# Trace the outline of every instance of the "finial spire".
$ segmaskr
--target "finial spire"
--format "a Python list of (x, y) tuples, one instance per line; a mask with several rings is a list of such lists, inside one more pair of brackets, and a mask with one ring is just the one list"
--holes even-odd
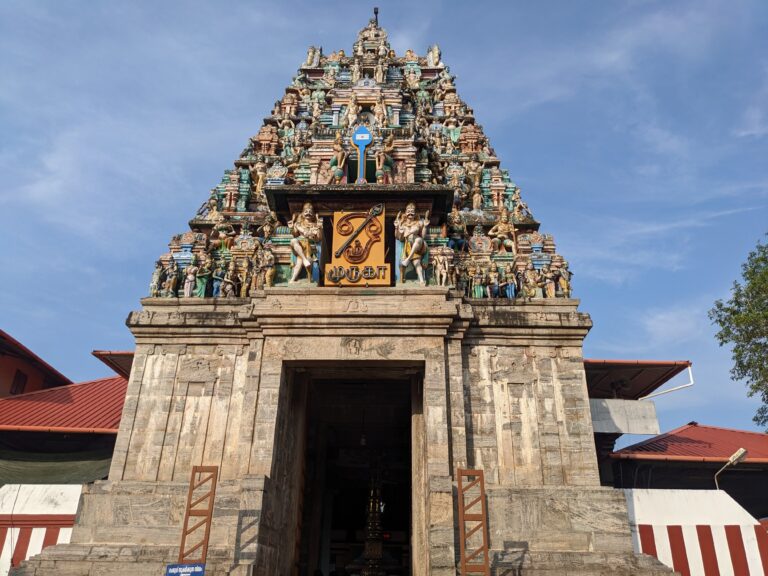
[(379, 25), (378, 17), (379, 9), (378, 7), (374, 7), (374, 17), (377, 28)]

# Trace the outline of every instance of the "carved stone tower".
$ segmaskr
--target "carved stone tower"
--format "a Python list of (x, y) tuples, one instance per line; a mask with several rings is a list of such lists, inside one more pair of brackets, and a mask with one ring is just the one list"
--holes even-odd
[(190, 221), (190, 230), (172, 237), (169, 251), (157, 261), (149, 295), (126, 321), (136, 340), (135, 357), (109, 478), (85, 488), (71, 544), (49, 548), (21, 568), (17, 574), (160, 574), (177, 556), (191, 468), (200, 464), (219, 468), (206, 574), (304, 575), (313, 573), (456, 575), (460, 552), (456, 470), (479, 469), (485, 473), (490, 569), (493, 574), (667, 574), (652, 558), (633, 556), (623, 494), (600, 486), (581, 347), (592, 322), (571, 297), (569, 264), (557, 253), (552, 236), (542, 232), (468, 106), (459, 96), (437, 44), (424, 55), (396, 54), (375, 19), (359, 33), (349, 54), (310, 48), (295, 77), (236, 161)]

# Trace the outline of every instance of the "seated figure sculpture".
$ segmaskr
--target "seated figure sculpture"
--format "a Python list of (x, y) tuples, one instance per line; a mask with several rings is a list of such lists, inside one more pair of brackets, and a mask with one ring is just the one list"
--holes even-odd
[(514, 235), (514, 226), (509, 221), (509, 213), (504, 209), (501, 214), (500, 219), (486, 234), (491, 238), (494, 251), (500, 253), (510, 252), (515, 254)]
[(317, 260), (317, 244), (321, 241), (322, 231), (313, 207), (310, 202), (306, 202), (303, 206), (302, 212), (293, 215), (291, 219), (287, 224), (293, 235), (290, 245), (295, 258), (295, 262), (290, 282), (296, 282), (300, 276), (302, 268), (306, 269), (307, 277), (311, 282), (312, 276), (312, 263)]
[(429, 211), (426, 212), (424, 218), (419, 218), (416, 213), (416, 205), (411, 201), (406, 207), (404, 214), (398, 213), (394, 222), (396, 239), (403, 241), (403, 250), (400, 261), (400, 280), (404, 283), (406, 271), (410, 265), (414, 266), (420, 285), (425, 285), (424, 273), (422, 263), (422, 258), (427, 251), (425, 239), (429, 222)]

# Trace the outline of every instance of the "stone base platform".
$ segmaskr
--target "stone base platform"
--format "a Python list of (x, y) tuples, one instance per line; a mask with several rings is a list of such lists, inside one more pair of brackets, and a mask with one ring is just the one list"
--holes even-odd
[(647, 555), (636, 556), (632, 554), (565, 552), (532, 552), (520, 549), (493, 553), (491, 560), (491, 576), (672, 576), (673, 572), (655, 558)]
[[(38, 555), (24, 562), (10, 573), (15, 576), (164, 576), (166, 566), (177, 561), (179, 547), (152, 546), (102, 545), (98, 546), (67, 544), (46, 548)], [(233, 567), (226, 551), (209, 549), (209, 557), (206, 567), (206, 576), (245, 576), (249, 574), (250, 566)]]
[[(39, 555), (27, 561), (11, 572), (12, 576), (156, 576), (164, 574), (166, 564), (176, 561), (177, 549), (145, 546), (140, 547), (61, 545), (48, 548)], [(533, 552), (521, 549), (512, 549), (504, 551), (494, 551), (491, 556), (491, 576), (672, 576), (670, 569), (651, 556), (626, 554), (567, 552)], [(206, 576), (249, 576), (251, 567), (247, 565), (232, 566), (226, 561), (216, 562), (217, 552), (213, 550), (206, 566)]]

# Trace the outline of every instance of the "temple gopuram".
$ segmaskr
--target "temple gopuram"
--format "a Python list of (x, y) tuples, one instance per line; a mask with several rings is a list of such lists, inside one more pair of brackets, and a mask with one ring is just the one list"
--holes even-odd
[(169, 250), (157, 258), (146, 297), (126, 321), (137, 342), (108, 480), (85, 486), (70, 544), (53, 545), (15, 570), (14, 575), (147, 575), (203, 573), (170, 570), (169, 566), (204, 566), (206, 575), (560, 575), (657, 575), (673, 573), (653, 557), (633, 553), (626, 501), (621, 491), (601, 486), (582, 350), (591, 322), (571, 293), (571, 273), (551, 234), (543, 232), (458, 88), (437, 44), (420, 56), (411, 50), (397, 55), (375, 17), (359, 33), (349, 52), (310, 47), (296, 74), (243, 149), (196, 212), (191, 202), (189, 229), (170, 238)]

